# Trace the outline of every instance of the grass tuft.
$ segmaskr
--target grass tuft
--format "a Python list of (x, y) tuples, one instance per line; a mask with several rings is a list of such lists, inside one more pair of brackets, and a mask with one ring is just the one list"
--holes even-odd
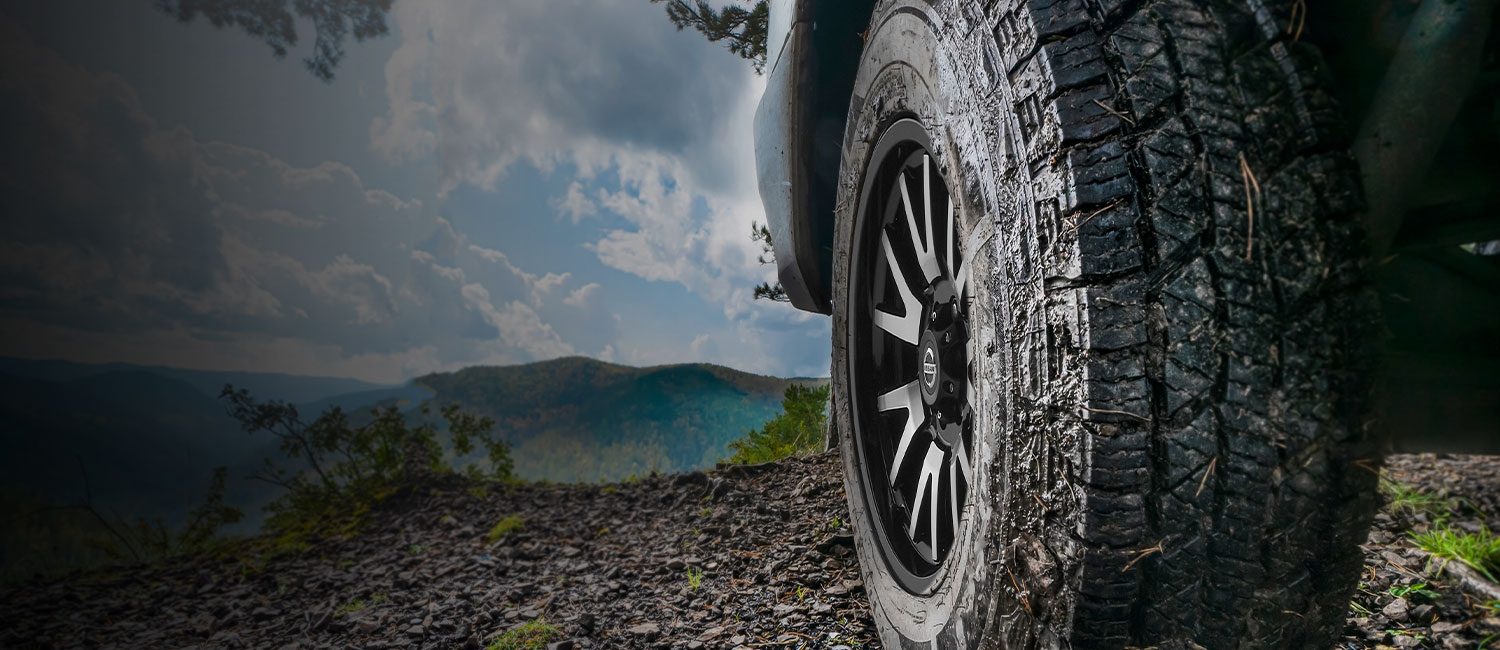
[(487, 542), (491, 544), (498, 542), (512, 533), (522, 528), (525, 521), (518, 515), (508, 515), (497, 522), (486, 535)]
[(703, 576), (703, 572), (701, 570), (694, 567), (689, 567), (686, 573), (689, 589), (696, 592), (701, 585)]
[(1491, 581), (1497, 581), (1496, 576), (1500, 571), (1500, 539), (1486, 528), (1477, 533), (1460, 532), (1450, 528), (1440, 528), (1420, 533), (1411, 533), (1411, 538), (1416, 545), (1435, 557), (1450, 561), (1458, 561), (1480, 573)]
[(367, 600), (362, 598), (356, 598), (339, 607), (335, 612), (335, 616), (347, 616), (361, 612), (370, 607), (380, 605), (386, 602), (386, 596), (382, 593), (376, 593)]
[(1404, 598), (1410, 600), (1415, 600), (1436, 601), (1439, 595), (1437, 591), (1431, 588), (1424, 582), (1418, 582), (1408, 585), (1393, 585), (1386, 590), (1387, 594), (1395, 598)]
[(550, 624), (543, 618), (537, 618), (509, 630), (495, 639), (487, 646), (485, 650), (541, 650), (561, 633), (560, 629)]
[(1379, 490), (1387, 499), (1387, 508), (1392, 514), (1405, 515), (1428, 514), (1435, 522), (1443, 523), (1451, 516), (1451, 503), (1445, 498), (1425, 493), (1413, 487), (1382, 475), (1379, 481)]

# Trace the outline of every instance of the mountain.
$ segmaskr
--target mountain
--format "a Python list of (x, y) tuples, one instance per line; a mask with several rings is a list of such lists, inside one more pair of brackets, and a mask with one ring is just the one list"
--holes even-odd
[(228, 501), (246, 510), (246, 528), (259, 523), (259, 507), (275, 495), (267, 485), (247, 479), (267, 457), (280, 458), (277, 441), (265, 434), (249, 435), (228, 415), (218, 394), (225, 383), (247, 388), (256, 399), (281, 399), (296, 403), (307, 421), (335, 405), (353, 414), (356, 421), (374, 405), (395, 405), (415, 419), (422, 405), (453, 403), (494, 418), (504, 437), (512, 443), (517, 474), (523, 479), (588, 482), (707, 467), (727, 455), (727, 443), (776, 415), (784, 387), (793, 382), (816, 383), (821, 380), (773, 378), (702, 363), (637, 368), (574, 357), (516, 366), (480, 367), (428, 375), (395, 387), (347, 379), (240, 372), (206, 371), (126, 364), (92, 364), (0, 358), (0, 489), (16, 490), (62, 505), (82, 502), (87, 489), (95, 506), (113, 516), (159, 518), (175, 524), (202, 495), (214, 466), (230, 467)]
[(44, 360), (0, 358), (0, 374), (44, 380), (65, 381), (124, 371), (135, 371), (181, 381), (210, 397), (216, 397), (226, 383), (246, 389), (261, 399), (276, 399), (299, 404), (319, 401), (341, 395), (392, 388), (397, 386), (377, 384), (348, 378), (305, 376), (276, 373), (200, 370), (121, 363), (90, 364), (58, 360)]
[(418, 377), (413, 383), (433, 390), (432, 400), (439, 404), (456, 403), (466, 409), (494, 418), (502, 435), (512, 443), (516, 470), (522, 478), (565, 482), (610, 480), (657, 471), (670, 472), (706, 468), (729, 453), (726, 445), (777, 414), (785, 387), (794, 382), (814, 384), (825, 380), (772, 378), (709, 364), (684, 364), (637, 368), (580, 357), (568, 357), (517, 366), (479, 367)]
[(232, 501), (248, 504), (264, 500), (266, 489), (243, 479), (263, 457), (274, 450), (274, 442), (246, 434), (217, 400), (185, 381), (146, 370), (132, 369), (85, 374), (67, 379), (46, 379), (0, 374), (0, 485), (35, 493), (61, 504), (81, 503), (87, 498), (102, 512), (131, 517), (162, 518), (170, 523), (181, 517), (206, 488), (213, 467), (228, 466), (239, 479), (231, 483), (229, 493)]

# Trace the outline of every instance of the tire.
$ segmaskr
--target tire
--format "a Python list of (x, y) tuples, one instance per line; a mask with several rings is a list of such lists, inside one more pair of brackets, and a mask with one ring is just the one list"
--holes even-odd
[[(1372, 303), (1362, 274), (1358, 174), (1338, 112), (1319, 82), (1319, 56), (1287, 35), (1292, 3), (1251, 0), (1005, 0), (995, 3), (902, 0), (876, 4), (854, 87), (845, 136), (836, 210), (833, 281), (833, 411), (861, 571), (885, 647), (1326, 647), (1342, 625), (1375, 502), (1377, 455), (1366, 419)], [(946, 204), (953, 205), (953, 227), (943, 226)]]

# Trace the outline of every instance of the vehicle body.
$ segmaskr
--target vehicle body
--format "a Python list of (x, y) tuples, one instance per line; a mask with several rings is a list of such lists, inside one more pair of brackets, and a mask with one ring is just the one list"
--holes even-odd
[(840, 448), (860, 567), (884, 644), (893, 647), (1300, 647), (1326, 644), (1339, 626), (1360, 567), (1355, 551), (1374, 513), (1378, 461), (1385, 451), (1500, 452), (1500, 133), (1495, 0), (1150, 0), (771, 0), (767, 84), (755, 121), (757, 168), (780, 281), (795, 308), (833, 316), (831, 437)]

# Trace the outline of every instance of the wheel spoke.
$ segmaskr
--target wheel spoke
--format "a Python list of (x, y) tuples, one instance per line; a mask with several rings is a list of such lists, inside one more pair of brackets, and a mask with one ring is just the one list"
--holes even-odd
[[(947, 463), (947, 471), (949, 479), (950, 493), (950, 506), (951, 514), (950, 523), (952, 527), (952, 535), (956, 538), (959, 519), (959, 504), (957, 458), (950, 458)], [(957, 450), (962, 447), (956, 447), (954, 455), (958, 457)]]
[(960, 437), (952, 452), (956, 459), (961, 475), (966, 482), (971, 481), (972, 470), (968, 458), (968, 450)]
[(974, 259), (978, 252), (978, 248), (982, 242), (981, 235), (982, 228), (976, 226), (967, 237), (963, 251), (967, 258), (959, 272), (954, 278), (955, 286), (955, 292), (961, 297), (965, 295), (965, 291), (969, 288), (969, 282), (972, 276), (971, 270), (972, 266), (968, 261)]
[(904, 316), (895, 316), (876, 307), (874, 311), (874, 320), (876, 325), (888, 333), (914, 346), (918, 344), (921, 327), (921, 306), (911, 289), (898, 263), (887, 234), (882, 233), (881, 243), (884, 250), (888, 265), (903, 304)]
[[(919, 230), (913, 210), (904, 175), (897, 176), (897, 182), (901, 195), (910, 237), (916, 257), (926, 282), (930, 282), (941, 274), (934, 251), (930, 198), (924, 214), (926, 240), (922, 236), (923, 232)], [(928, 178), (927, 165), (928, 157), (924, 155), (924, 178)]]
[(976, 391), (976, 385), (978, 378), (975, 366), (977, 359), (975, 355), (976, 351), (976, 340), (971, 337), (965, 344), (966, 359), (969, 359), (968, 379), (965, 390), (965, 400), (970, 409), (973, 410), (977, 408)]
[(889, 480), (893, 485), (914, 435), (926, 418), (921, 407), (922, 401), (919, 382), (915, 380), (903, 386), (879, 396), (877, 407), (880, 412), (902, 409), (906, 409), (907, 417), (889, 473)]
[(945, 238), (947, 245), (946, 265), (949, 278), (957, 282), (955, 250), (957, 235), (957, 231), (955, 225), (955, 205), (950, 195), (948, 203), (946, 236)]
[(908, 536), (914, 538), (922, 509), (923, 496), (927, 496), (930, 527), (929, 550), (930, 560), (935, 562), (938, 547), (937, 524), (939, 516), (938, 505), (938, 477), (942, 467), (943, 452), (935, 441), (929, 443), (929, 448), (924, 458), (921, 473), (913, 499), (913, 505), (908, 530)]

